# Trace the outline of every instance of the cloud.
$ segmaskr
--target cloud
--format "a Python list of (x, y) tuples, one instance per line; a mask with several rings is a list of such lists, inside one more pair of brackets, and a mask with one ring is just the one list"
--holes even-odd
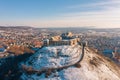
[(101, 1), (93, 3), (81, 4), (70, 6), (66, 7), (71, 9), (75, 8), (73, 9), (78, 8), (88, 8), (92, 7), (90, 8), (97, 7), (102, 7), (100, 6), (104, 7), (108, 6), (106, 7), (111, 6), (115, 6), (120, 5), (120, 0), (106, 0), (102, 1), (100, 2)]
[[(19, 20), (19, 22), (11, 21), (13, 22), (9, 21), (8, 21), (9, 23), (7, 24), (14, 23), (16, 24), (14, 25), (29, 25), (43, 27), (76, 27), (81, 26), (79, 27), (88, 26), (86, 27), (91, 26), (95, 26), (97, 28), (120, 28), (120, 0), (104, 0), (104, 3), (103, 1), (101, 2), (91, 3), (87, 4), (83, 4), (70, 6), (66, 8), (65, 7), (66, 11), (65, 13), (59, 13), (58, 15), (51, 18), (46, 19), (42, 20), (44, 19), (26, 20), (25, 22), (25, 20), (20, 22)], [(89, 8), (97, 8), (94, 10), (89, 10)], [(6, 22), (0, 21), (1, 23), (1, 24)], [(86, 9), (84, 10), (80, 10), (78, 9)], [(101, 8), (100, 10), (98, 9)]]
[(59, 26), (59, 24), (62, 26), (96, 26), (96, 28), (107, 28), (105, 27), (112, 28), (120, 28), (120, 23), (119, 25), (120, 19), (120, 1), (118, 0), (114, 1), (116, 0), (112, 1), (114, 0), (107, 0), (107, 2), (93, 3), (80, 5), (69, 7), (71, 9), (81, 8), (85, 7), (85, 9), (87, 8), (94, 7), (99, 8), (97, 7), (102, 7), (102, 10), (98, 10), (90, 11), (91, 10), (84, 11), (80, 11), (77, 9), (76, 11), (72, 11), (72, 9), (70, 13), (70, 11), (66, 13), (62, 14), (57, 18), (59, 19), (48, 21), (48, 22), (54, 26), (57, 25), (55, 26)]

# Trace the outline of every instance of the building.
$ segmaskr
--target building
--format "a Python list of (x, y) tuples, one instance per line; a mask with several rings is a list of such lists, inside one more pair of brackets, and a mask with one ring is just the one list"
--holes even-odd
[(62, 37), (60, 36), (53, 36), (55, 37), (51, 37), (50, 40), (53, 41), (61, 41), (62, 39)]
[(33, 42), (34, 47), (38, 48), (36, 47), (42, 47), (43, 46), (43, 42), (41, 41), (37, 41), (37, 40)]
[(72, 39), (74, 36), (72, 32), (69, 32), (61, 34), (62, 39)]
[(49, 39), (45, 39), (43, 42), (44, 47), (45, 46), (49, 46)]
[(65, 33), (60, 36), (54, 36), (49, 39), (44, 40), (44, 46), (54, 46), (67, 45), (77, 45), (80, 40), (80, 39), (72, 36), (74, 35), (70, 32), (66, 33)]
[(74, 39), (63, 40), (57, 41), (49, 41), (49, 45), (59, 46), (60, 45), (76, 45), (78, 41), (76, 38)]
[(5, 50), (6, 49), (2, 46), (0, 46), (0, 52), (4, 52)]
[(112, 52), (113, 56), (113, 58), (119, 61), (120, 63), (120, 49), (116, 47), (115, 48), (114, 52)]

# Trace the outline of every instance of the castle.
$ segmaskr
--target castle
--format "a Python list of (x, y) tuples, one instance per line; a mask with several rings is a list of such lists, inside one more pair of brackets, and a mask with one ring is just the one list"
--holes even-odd
[(76, 37), (71, 33), (73, 32), (69, 32), (67, 33), (63, 33), (63, 34), (59, 36), (58, 34), (58, 36), (54, 36), (49, 39), (44, 40), (44, 46), (54, 46), (67, 45), (77, 45), (77, 44), (80, 40), (80, 39)]

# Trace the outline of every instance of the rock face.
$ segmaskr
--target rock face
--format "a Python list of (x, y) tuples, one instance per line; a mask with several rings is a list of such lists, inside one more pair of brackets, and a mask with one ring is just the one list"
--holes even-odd
[[(32, 73), (23, 72), (20, 78), (20, 79), (25, 80), (30, 80), (28, 79), (37, 80), (120, 80), (120, 71), (119, 67), (110, 60), (101, 55), (97, 53), (93, 50), (89, 48), (86, 47), (85, 50), (85, 55), (82, 61), (81, 62), (67, 68), (59, 69), (49, 69), (46, 71), (40, 72), (39, 74), (39, 70), (44, 69), (44, 67), (52, 67), (65, 66), (62, 64), (66, 62), (65, 61), (69, 59), (71, 64), (72, 63), (75, 63), (77, 59), (76, 57), (75, 60), (71, 60), (67, 57), (71, 57), (75, 55), (71, 55), (71, 53), (76, 53), (77, 55), (77, 50), (80, 51), (82, 51), (80, 46), (74, 46), (76, 47), (68, 46), (58, 46), (61, 47), (62, 47), (62, 51), (60, 53), (59, 50), (60, 49), (56, 49), (57, 47), (52, 47), (44, 48), (43, 51), (39, 50), (37, 54), (36, 52), (33, 56), (31, 56), (27, 61), (20, 63), (30, 67), (30, 68), (27, 69), (32, 72), (33, 68), (35, 70), (37, 70)], [(59, 52), (59, 55), (59, 56), (55, 54), (58, 53)]]

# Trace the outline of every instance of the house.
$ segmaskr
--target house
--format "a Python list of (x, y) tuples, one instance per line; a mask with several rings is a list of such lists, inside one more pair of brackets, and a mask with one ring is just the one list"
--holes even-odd
[(34, 47), (38, 48), (36, 47), (42, 47), (43, 46), (43, 42), (41, 41), (37, 41), (37, 40), (33, 42)]
[(0, 52), (4, 52), (5, 50), (6, 49), (2, 46), (0, 46)]
[(120, 48), (117, 48), (117, 46), (113, 52), (112, 51), (113, 57), (113, 58), (119, 61), (120, 63)]

